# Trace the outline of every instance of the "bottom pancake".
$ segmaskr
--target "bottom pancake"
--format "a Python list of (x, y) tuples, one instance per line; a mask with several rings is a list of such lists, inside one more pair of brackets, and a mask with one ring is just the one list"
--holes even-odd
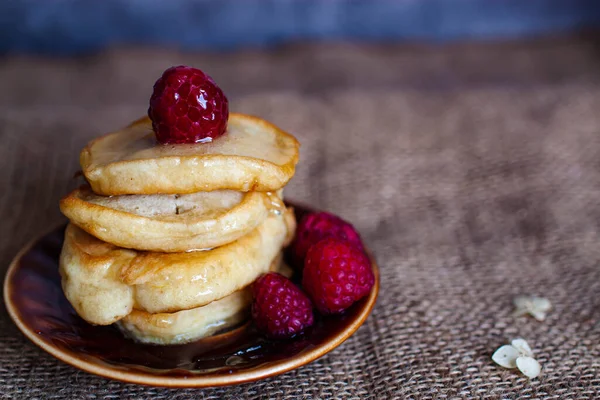
[(167, 313), (151, 314), (144, 311), (134, 310), (128, 315), (116, 323), (120, 330), (127, 336), (138, 342), (163, 345), (186, 343), (213, 335), (218, 332), (237, 325), (247, 320), (250, 303), (252, 298), (251, 289), (247, 287), (232, 294), (223, 299), (215, 301), (205, 306), (173, 313)]
[[(201, 339), (212, 335), (216, 333), (238, 325), (248, 320), (251, 301), (252, 302), (251, 287), (249, 286), (226, 297), (201, 307), (172, 313), (161, 313), (153, 314), (139, 310), (134, 310), (116, 324), (125, 335), (139, 342), (151, 344), (168, 345), (185, 343)], [(281, 255), (273, 262), (272, 269), (286, 276), (291, 276), (291, 269), (281, 263)]]

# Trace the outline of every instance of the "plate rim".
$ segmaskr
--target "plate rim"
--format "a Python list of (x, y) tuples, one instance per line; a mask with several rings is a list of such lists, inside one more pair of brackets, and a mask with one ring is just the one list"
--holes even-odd
[(11, 300), (11, 288), (10, 284), (21, 259), (41, 238), (61, 228), (64, 224), (62, 223), (36, 236), (22, 247), (12, 259), (6, 272), (3, 284), (3, 296), (6, 308), (10, 317), (22, 334), (34, 344), (57, 359), (73, 367), (94, 375), (123, 382), (155, 387), (178, 388), (204, 388), (228, 386), (252, 382), (283, 374), (303, 366), (327, 354), (339, 346), (360, 328), (371, 313), (376, 303), (380, 286), (380, 275), (377, 263), (371, 252), (365, 247), (368, 256), (375, 276), (375, 282), (360, 312), (347, 328), (340, 331), (323, 345), (315, 347), (302, 354), (276, 361), (266, 366), (244, 371), (218, 375), (169, 377), (151, 374), (140, 371), (123, 371), (116, 368), (80, 358), (76, 352), (60, 349), (43, 339), (21, 320), (18, 309)]

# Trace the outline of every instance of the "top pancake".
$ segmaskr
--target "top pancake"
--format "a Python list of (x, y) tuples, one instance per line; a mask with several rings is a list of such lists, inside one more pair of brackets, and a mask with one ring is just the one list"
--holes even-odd
[(285, 186), (294, 174), (299, 154), (299, 143), (295, 138), (272, 124), (256, 117), (233, 113), (229, 117), (227, 132), (222, 136), (209, 143), (162, 145), (156, 141), (149, 118), (142, 118), (124, 129), (93, 140), (81, 151), (80, 160), (84, 175), (95, 193), (102, 195), (143, 194), (180, 194), (227, 189), (241, 191), (275, 191)]

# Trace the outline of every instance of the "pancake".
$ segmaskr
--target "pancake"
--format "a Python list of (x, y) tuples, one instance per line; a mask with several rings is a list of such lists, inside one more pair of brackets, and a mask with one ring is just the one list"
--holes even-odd
[(272, 124), (256, 117), (232, 113), (229, 118), (227, 133), (209, 143), (166, 145), (158, 144), (151, 127), (151, 122), (146, 116), (122, 130), (101, 137), (89, 143), (80, 153), (80, 162), (85, 176), (95, 193), (102, 195), (143, 194), (181, 194), (219, 190), (254, 191), (275, 191), (280, 189), (293, 177), (299, 154), (299, 143), (295, 138)]
[(142, 250), (164, 252), (181, 252), (193, 249), (204, 249), (217, 247), (234, 241), (252, 231), (267, 218), (269, 211), (279, 212), (285, 207), (280, 198), (281, 193), (261, 192), (213, 191), (179, 195), (140, 195), (100, 196), (93, 193), (88, 186), (83, 186), (63, 198), (60, 203), (61, 211), (71, 222), (92, 235), (102, 240), (121, 247)]
[(231, 327), (241, 324), (248, 319), (248, 311), (252, 299), (250, 287), (238, 291), (222, 299), (201, 307), (174, 313), (164, 313), (152, 314), (142, 311), (135, 310), (117, 322), (118, 328), (127, 336), (139, 342), (164, 345), (185, 343), (207, 337)]
[[(164, 345), (185, 343), (206, 337), (240, 324), (249, 319), (249, 310), (252, 299), (251, 287), (249, 286), (224, 298), (201, 307), (174, 313), (165, 313), (153, 314), (134, 309), (131, 313), (117, 322), (117, 326), (128, 336), (139, 342)], [(271, 269), (289, 277), (291, 273), (290, 268), (281, 263), (281, 257), (277, 257), (276, 261), (272, 264)]]
[(271, 263), (283, 246), (289, 243), (295, 230), (293, 210), (287, 209), (282, 213), (269, 215), (262, 224), (248, 234), (231, 243), (211, 250), (180, 253), (139, 252), (118, 247), (96, 238), (72, 224), (68, 225), (61, 254), (59, 270), (61, 274), (63, 290), (67, 298), (81, 317), (92, 324), (105, 325), (114, 323), (130, 313), (134, 308), (151, 313), (175, 312), (202, 306), (227, 296), (251, 283), (261, 274), (268, 271)]

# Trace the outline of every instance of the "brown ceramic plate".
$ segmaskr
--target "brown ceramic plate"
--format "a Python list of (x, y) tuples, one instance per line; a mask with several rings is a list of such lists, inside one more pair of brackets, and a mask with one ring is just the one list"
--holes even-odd
[[(379, 288), (379, 272), (374, 260), (372, 264), (376, 280), (370, 295), (352, 306), (344, 315), (330, 317), (316, 316), (315, 325), (302, 336), (288, 341), (269, 341), (256, 332), (250, 323), (206, 339), (185, 345), (161, 346), (139, 344), (126, 338), (114, 326), (91, 326), (78, 316), (63, 295), (58, 270), (58, 262), (64, 236), (64, 225), (35, 240), (21, 250), (9, 267), (4, 284), (4, 298), (10, 316), (22, 332), (34, 343), (55, 357), (79, 369), (108, 378), (140, 384), (171, 387), (205, 387), (231, 385), (257, 380), (280, 374), (302, 366), (322, 356), (341, 344), (361, 326), (374, 306)], [(306, 208), (296, 206), (298, 217), (307, 212)]]

